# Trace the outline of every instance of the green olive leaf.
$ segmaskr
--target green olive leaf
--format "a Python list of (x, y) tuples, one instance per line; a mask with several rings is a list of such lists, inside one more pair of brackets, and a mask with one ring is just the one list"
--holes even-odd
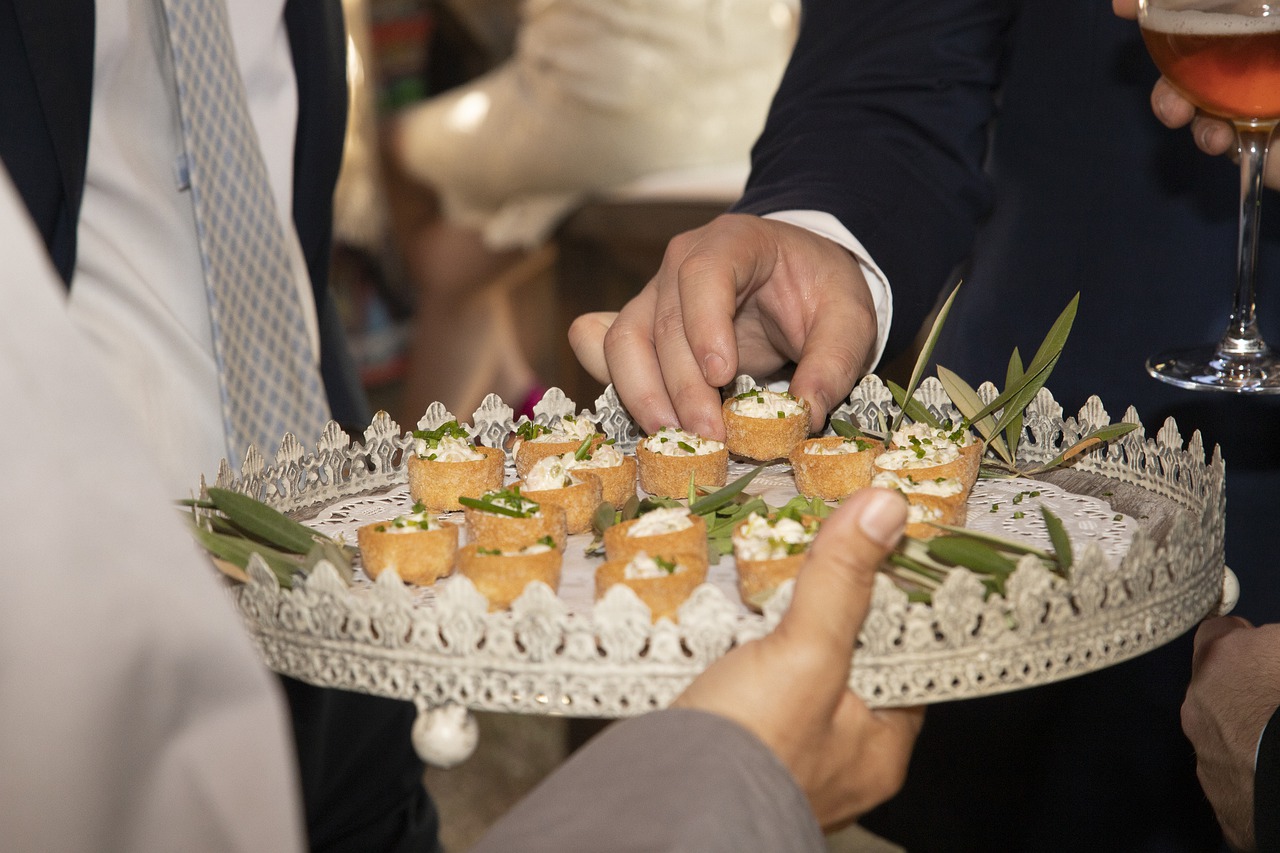
[(614, 506), (610, 503), (603, 500), (593, 513), (592, 520), (593, 529), (599, 534), (603, 534), (605, 530), (617, 523), (618, 513)]
[[(1024, 406), (1017, 408), (1005, 428), (1004, 437), (1011, 456), (1016, 458), (1022, 430)], [(1021, 381), (1024, 375), (1024, 370), (1019, 350), (1015, 347), (1012, 351), (1006, 372), (1005, 388), (1012, 387)]]
[(1040, 509), (1051, 542), (1054, 548), (1057, 563), (1060, 573), (1066, 578), (1073, 561), (1072, 546), (1062, 521), (1046, 507), (1041, 504)]
[(928, 541), (927, 548), (931, 557), (963, 567), (980, 574), (1006, 576), (1012, 573), (1016, 567), (1016, 562), (1004, 555), (986, 543), (961, 537), (941, 536)]
[(837, 436), (844, 438), (857, 438), (863, 435), (862, 431), (857, 428), (851, 421), (837, 418), (830, 419), (830, 426)]
[(912, 397), (908, 396), (907, 391), (890, 380), (886, 380), (885, 384), (900, 409), (899, 416), (895, 418), (891, 431), (896, 431), (903, 413), (915, 422), (920, 423), (925, 423), (936, 429), (943, 429), (941, 421), (936, 417), (924, 406)]
[(284, 553), (268, 547), (253, 543), (240, 537), (219, 534), (192, 523), (192, 532), (198, 543), (214, 558), (220, 559), (246, 570), (251, 555), (257, 553), (273, 573), (281, 587), (287, 589), (292, 587), (294, 575), (304, 574), (304, 564), (298, 556)]
[(983, 437), (987, 444), (996, 454), (1009, 463), (1014, 462), (994, 420), (989, 416), (980, 416), (983, 406), (981, 398), (974, 389), (952, 371), (940, 365), (937, 368), (937, 375), (952, 402), (963, 415)]
[(296, 554), (307, 554), (319, 537), (318, 533), (261, 502), (241, 493), (221, 488), (212, 487), (207, 490), (210, 502), (234, 524), (245, 531), (282, 550)]
[(1078, 455), (1100, 445), (1129, 433), (1139, 426), (1134, 423), (1121, 423), (1103, 426), (1085, 435), (1048, 463), (1033, 469), (1026, 473), (1037, 473), (1055, 468)]
[[(923, 377), (928, 363), (932, 356), (946, 319), (963, 282), (956, 285), (938, 311), (929, 333), (918, 355), (908, 385), (903, 394), (903, 400), (911, 400)], [(909, 414), (900, 400), (900, 411), (893, 421), (889, 431), (891, 433), (897, 430), (904, 414)]]
[(691, 513), (704, 516), (717, 510), (733, 501), (766, 466), (762, 465), (743, 475), (720, 489), (701, 498), (690, 502), (689, 507)]

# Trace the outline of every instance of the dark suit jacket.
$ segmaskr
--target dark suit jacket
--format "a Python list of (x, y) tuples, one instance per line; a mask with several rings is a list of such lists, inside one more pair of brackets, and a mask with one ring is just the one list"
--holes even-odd
[[(76, 234), (88, 152), (93, 63), (95, 10), (93, 0), (2, 0), (0, 8), (0, 152), (62, 278), (70, 284), (76, 256)], [(346, 112), (345, 45), (341, 3), (290, 1), (285, 9), (299, 92), (299, 118), (294, 163), (294, 219), (312, 282), (321, 331), (321, 367), (334, 418), (360, 436), (371, 417), (328, 286), (331, 241), (332, 193), (341, 161)]]
[(1260, 853), (1275, 853), (1280, 850), (1280, 709), (1271, 716), (1264, 732), (1259, 748), (1255, 777), (1254, 802), (1255, 824), (1255, 839)]
[[(1073, 293), (1082, 292), (1076, 329), (1048, 386), (1069, 415), (1096, 393), (1116, 421), (1133, 404), (1151, 433), (1174, 415), (1185, 438), (1199, 428), (1208, 447), (1221, 443), (1228, 470), (1227, 560), (1242, 579), (1241, 612), (1256, 620), (1280, 620), (1280, 584), (1274, 577), (1273, 503), (1280, 490), (1280, 419), (1274, 402), (1179, 390), (1146, 377), (1144, 359), (1167, 346), (1215, 341), (1226, 327), (1233, 281), (1238, 174), (1230, 161), (1200, 155), (1186, 132), (1169, 132), (1150, 114), (1149, 93), (1157, 75), (1133, 23), (1114, 18), (1107, 0), (892, 0), (806, 0), (798, 45), (754, 154), (753, 173), (738, 209), (755, 214), (794, 207), (831, 211), (859, 237), (886, 272), (895, 293), (891, 350), (906, 347), (943, 286), (962, 276), (966, 279), (935, 358), (972, 382), (1001, 381), (1013, 346), (1028, 357)], [(931, 711), (903, 797), (865, 822), (913, 850), (1216, 850), (1213, 823), (1195, 779), (1193, 755), (1180, 730), (1178, 711), (1189, 675), (1189, 637), (1154, 654), (1073, 682), (1002, 697), (944, 706)], [(1264, 332), (1280, 342), (1280, 207), (1269, 193), (1264, 211), (1260, 318)]]
[[(45, 242), (57, 269), (69, 286), (75, 265), (76, 233), (88, 152), (94, 46), (95, 0), (0, 0), (0, 153)], [(421, 783), (423, 766), (412, 749), (408, 734), (416, 713), (410, 703), (317, 688), (284, 678), (297, 744), (310, 841), (314, 850), (362, 852), (369, 850), (430, 851), (436, 849), (436, 817)], [(345, 31), (339, 0), (288, 0), (285, 13), (299, 92), (299, 113), (294, 162), (294, 218), (313, 286), (321, 331), (322, 373), (335, 419), (359, 436), (369, 421), (369, 412), (328, 286), (333, 192), (341, 160), (346, 118)]]

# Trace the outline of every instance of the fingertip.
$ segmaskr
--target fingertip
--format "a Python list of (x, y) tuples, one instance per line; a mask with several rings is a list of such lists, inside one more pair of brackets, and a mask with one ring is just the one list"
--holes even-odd
[(707, 384), (713, 387), (721, 387), (728, 384), (733, 378), (732, 369), (726, 359), (717, 352), (710, 352), (703, 359), (702, 370)]
[(798, 577), (791, 608), (783, 622), (791, 623), (791, 613), (803, 613), (793, 618), (804, 624), (792, 630), (818, 633), (833, 641), (828, 646), (833, 649), (851, 649), (868, 607), (877, 570), (886, 553), (895, 545), (906, 527), (906, 503), (899, 494), (891, 490), (868, 488), (855, 493), (824, 522)]
[(789, 391), (796, 397), (808, 403), (809, 407), (810, 425), (809, 432), (813, 434), (819, 432), (825, 424), (830, 411), (830, 405), (826, 394), (820, 390), (810, 390), (806, 391), (799, 389), (793, 384)]
[(722, 442), (726, 437), (722, 411), (714, 398), (696, 405), (687, 405), (683, 410), (678, 412), (680, 424), (685, 430), (696, 435)]
[(1161, 78), (1152, 89), (1151, 102), (1153, 112), (1161, 123), (1167, 127), (1176, 129), (1184, 126), (1193, 120), (1196, 114), (1194, 106), (1172, 87), (1165, 79)]
[(895, 546), (905, 530), (907, 515), (907, 503), (900, 494), (892, 490), (877, 488), (867, 488), (856, 494), (851, 500), (857, 525), (865, 537), (875, 544), (887, 550)]
[(1113, 12), (1119, 17), (1132, 20), (1137, 18), (1137, 0), (1112, 0)]

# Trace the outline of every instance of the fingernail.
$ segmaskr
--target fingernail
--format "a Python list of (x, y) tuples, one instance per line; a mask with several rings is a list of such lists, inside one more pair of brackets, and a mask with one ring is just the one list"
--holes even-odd
[(727, 363), (718, 353), (710, 353), (704, 359), (704, 377), (708, 383), (714, 386), (718, 386), (727, 381), (723, 376), (727, 368)]
[(906, 518), (906, 505), (904, 500), (893, 492), (877, 490), (872, 493), (859, 518), (859, 527), (868, 538), (885, 547), (891, 547), (897, 542), (905, 528)]
[(830, 413), (829, 405), (825, 394), (820, 392), (814, 392), (808, 396), (811, 408), (811, 419), (816, 430)]
[(1159, 93), (1154, 100), (1154, 107), (1159, 117), (1163, 120), (1167, 120), (1169, 112), (1168, 106), (1169, 96), (1164, 93)]

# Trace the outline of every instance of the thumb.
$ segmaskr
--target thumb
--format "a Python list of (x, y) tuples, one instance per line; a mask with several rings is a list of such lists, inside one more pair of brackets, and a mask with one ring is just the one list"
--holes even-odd
[(793, 641), (822, 649), (840, 660), (840, 666), (848, 667), (856, 639), (868, 611), (876, 572), (881, 561), (897, 543), (905, 529), (907, 510), (906, 501), (895, 491), (868, 488), (855, 493), (825, 521), (797, 578), (792, 603), (775, 632)]

